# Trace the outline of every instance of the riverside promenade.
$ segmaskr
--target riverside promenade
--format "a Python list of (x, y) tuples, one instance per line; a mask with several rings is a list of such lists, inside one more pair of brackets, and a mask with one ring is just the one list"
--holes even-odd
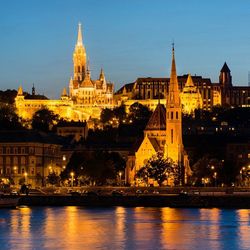
[(79, 206), (98, 207), (115, 206), (136, 207), (140, 206), (145, 207), (170, 207), (175, 208), (179, 207), (202, 208), (250, 208), (250, 189), (228, 188), (185, 188), (179, 187), (177, 188), (152, 188), (148, 189), (144, 188), (138, 189), (132, 188), (91, 188), (90, 190), (83, 192), (79, 189), (71, 189), (69, 193), (54, 191), (56, 193), (22, 195), (19, 201), (19, 205), (36, 206)]

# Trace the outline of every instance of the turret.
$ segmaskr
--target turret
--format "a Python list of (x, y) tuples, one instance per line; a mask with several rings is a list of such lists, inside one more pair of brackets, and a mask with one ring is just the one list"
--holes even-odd
[(227, 67), (227, 63), (225, 62), (220, 72), (219, 81), (220, 84), (224, 87), (232, 87), (232, 79), (231, 72), (228, 66)]
[(23, 90), (21, 84), (18, 89), (17, 96), (23, 96)]
[(66, 88), (63, 88), (62, 94), (61, 95), (61, 99), (64, 100), (68, 100), (69, 99)]
[(107, 85), (104, 72), (102, 68), (101, 67), (101, 71), (100, 74), (99, 79), (102, 83), (102, 86), (105, 91), (107, 86)]

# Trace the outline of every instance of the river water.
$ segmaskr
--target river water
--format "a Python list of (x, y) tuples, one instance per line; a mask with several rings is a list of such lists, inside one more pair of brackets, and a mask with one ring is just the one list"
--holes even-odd
[(250, 210), (216, 209), (183, 209), (161, 208), (126, 208), (122, 207), (102, 208), (94, 208), (72, 207), (25, 207), (14, 209), (0, 209), (0, 249), (13, 249), (17, 250), (28, 249), (65, 249), (69, 250), (80, 249), (86, 250), (97, 249), (155, 249), (153, 250), (162, 249), (202, 249), (250, 249)]

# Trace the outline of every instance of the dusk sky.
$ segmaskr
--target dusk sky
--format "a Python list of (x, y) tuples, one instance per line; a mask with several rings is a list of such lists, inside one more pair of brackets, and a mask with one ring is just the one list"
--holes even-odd
[(46, 95), (51, 98), (58, 98), (63, 88), (68, 86), (69, 79), (72, 74), (72, 54), (76, 43), (78, 22), (82, 22), (83, 30), (83, 39), (90, 62), (91, 75), (94, 80), (99, 76), (100, 68), (104, 68), (107, 80), (114, 82), (116, 90), (126, 83), (132, 82), (139, 77), (169, 77), (171, 58), (171, 42), (175, 41), (177, 71), (179, 75), (188, 73), (200, 75), (210, 78), (214, 82), (218, 82), (219, 71), (226, 60), (231, 71), (234, 85), (247, 85), (250, 68), (250, 1), (217, 0), (209, 1), (191, 0), (187, 1), (147, 0), (70, 0), (32, 0), (0, 1), (0, 89), (17, 89), (20, 84), (24, 90), (30, 92), (33, 82), (38, 93)]

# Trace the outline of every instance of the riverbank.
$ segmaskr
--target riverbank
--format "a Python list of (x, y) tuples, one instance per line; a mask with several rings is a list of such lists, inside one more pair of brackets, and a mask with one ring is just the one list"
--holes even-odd
[(41, 196), (37, 195), (29, 196), (21, 196), (19, 203), (20, 206), (24, 205), (29, 206), (75, 206), (98, 207), (120, 206), (129, 207), (161, 207), (184, 208), (211, 208), (215, 207), (218, 208), (250, 208), (250, 194), (234, 194), (212, 195), (145, 195), (140, 195), (113, 196), (109, 195), (93, 195), (89, 196), (85, 195), (80, 196), (60, 195), (45, 195)]

